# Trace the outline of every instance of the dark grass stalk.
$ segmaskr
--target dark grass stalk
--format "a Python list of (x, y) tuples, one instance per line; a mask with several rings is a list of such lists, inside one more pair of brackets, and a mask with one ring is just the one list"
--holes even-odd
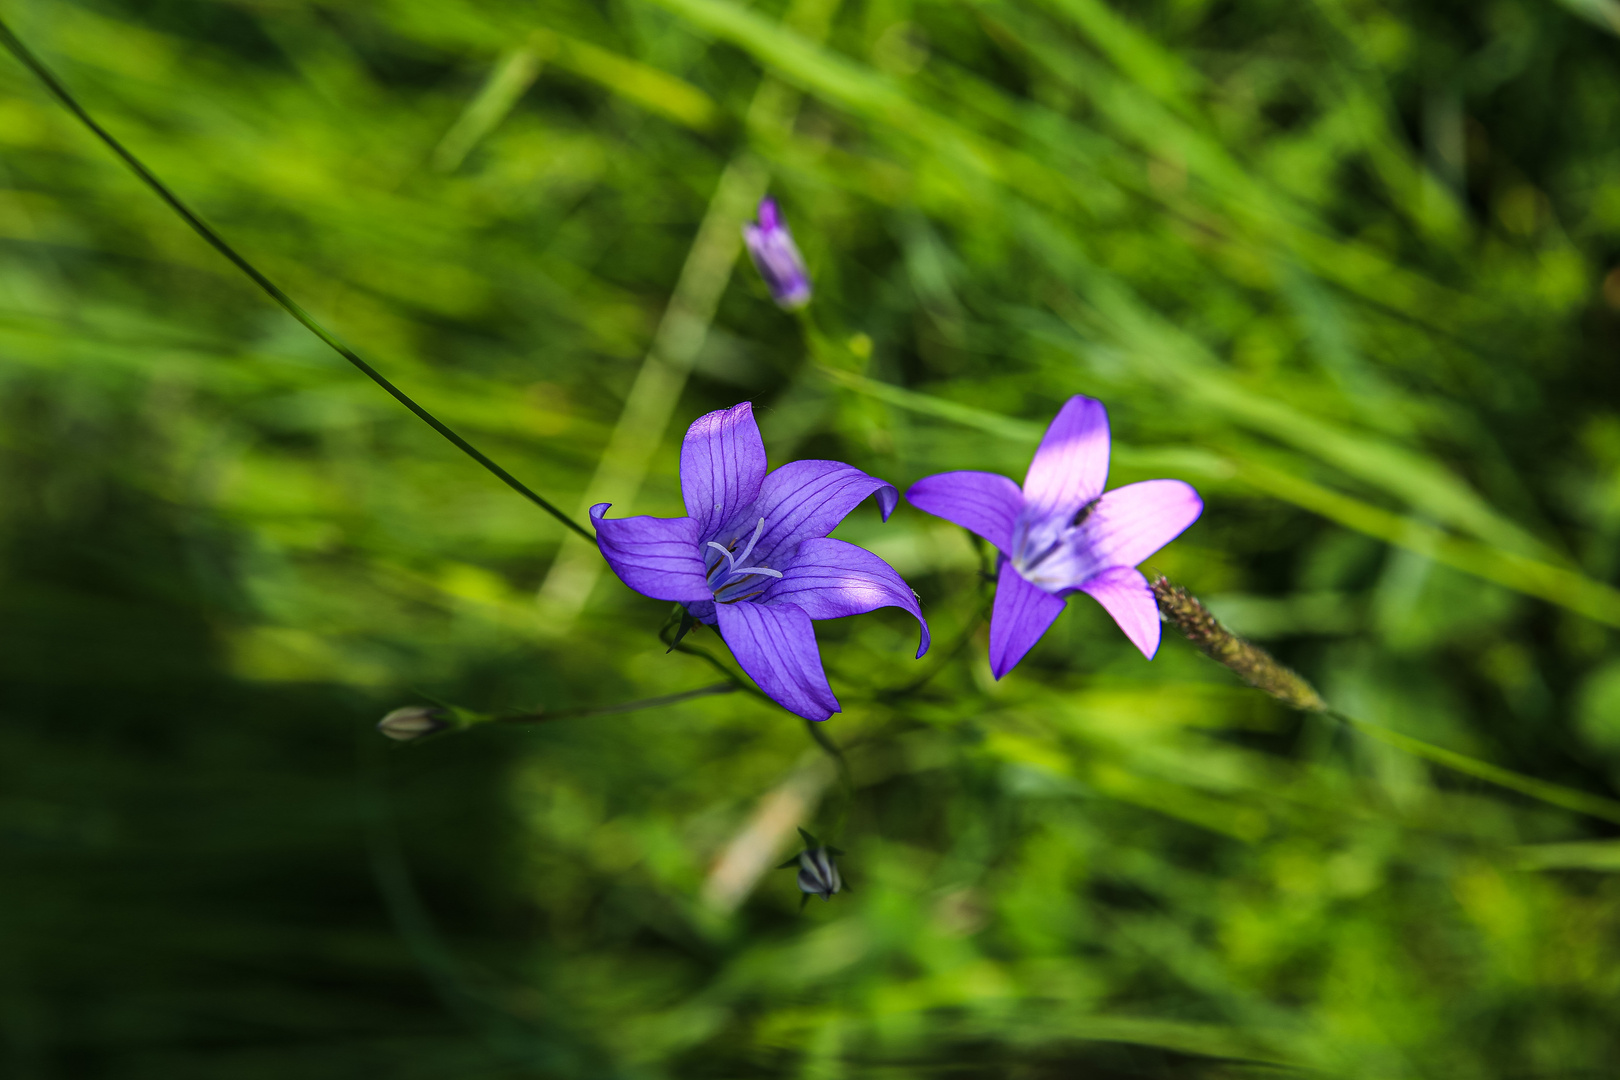
[(736, 692), (746, 688), (734, 680), (685, 691), (626, 702), (593, 706), (581, 706), (552, 710), (541, 708), (531, 712), (500, 715), (479, 712), (446, 703), (430, 706), (409, 706), (394, 710), (375, 726), (379, 732), (398, 742), (415, 742), (440, 737), (487, 723), (536, 723), (620, 714), (665, 706), (699, 698)]
[(43, 63), (1, 20), (0, 43), (44, 84), (48, 91), (132, 170), (163, 201), (199, 235), (307, 329), (450, 442), (514, 490), (594, 545), (595, 537), (563, 511), (525, 485), (396, 386), (318, 322), (238, 252), (196, 214), (120, 142), (101, 126)]
[(572, 719), (619, 714), (670, 705), (693, 699), (736, 692), (743, 688), (732, 680), (691, 690), (623, 703), (601, 706), (585, 706), (553, 710), (542, 709), (532, 713), (493, 717), (494, 721), (501, 723), (538, 723), (564, 719)]
[(732, 671), (716, 656), (704, 649), (682, 642), (671, 645), (671, 651), (695, 656), (705, 661), (729, 681), (739, 691), (751, 694), (763, 701), (776, 705), (768, 696), (754, 686), (744, 677)]
[(1408, 736), (1377, 724), (1351, 716), (1331, 707), (1305, 678), (1278, 662), (1269, 652), (1229, 631), (1190, 593), (1159, 575), (1151, 583), (1162, 618), (1182, 632), (1202, 653), (1238, 674), (1245, 682), (1295, 709), (1332, 718), (1369, 737), (1427, 761), (1554, 806), (1620, 825), (1620, 802), (1531, 777)]

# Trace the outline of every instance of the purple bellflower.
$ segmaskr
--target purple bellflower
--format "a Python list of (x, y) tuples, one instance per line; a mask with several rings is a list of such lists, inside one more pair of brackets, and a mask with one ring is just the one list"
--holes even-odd
[(757, 213), (758, 221), (742, 227), (745, 244), (754, 264), (765, 281), (776, 303), (784, 309), (793, 310), (805, 306), (811, 298), (811, 284), (804, 261), (774, 200), (768, 197), (760, 202)]
[(920, 658), (929, 646), (929, 632), (914, 594), (893, 568), (866, 549), (826, 536), (862, 501), (875, 493), (885, 521), (898, 502), (896, 487), (841, 462), (813, 460), (795, 461), (768, 473), (766, 454), (749, 402), (699, 417), (689, 428), (681, 451), (680, 476), (687, 517), (669, 519), (644, 516), (607, 519), (607, 502), (590, 508), (602, 554), (618, 577), (633, 590), (656, 599), (680, 602), (695, 620), (716, 627), (742, 668), (768, 696), (790, 711), (811, 720), (822, 721), (841, 709), (827, 682), (811, 621), (866, 613), (885, 606), (901, 607), (917, 618), (921, 628)]
[(969, 529), (995, 546), (1002, 556), (990, 625), (990, 663), (998, 680), (1015, 666), (1053, 623), (1074, 591), (1085, 592), (1098, 601), (1145, 656), (1152, 659), (1161, 640), (1157, 603), (1145, 578), (1135, 567), (1186, 529), (1201, 514), (1202, 502), (1191, 486), (1179, 480), (1149, 480), (1104, 492), (1109, 462), (1110, 436), (1106, 411), (1100, 402), (1078, 395), (1068, 400), (1045, 432), (1021, 488), (1001, 475), (970, 471), (940, 474), (921, 480), (906, 493), (909, 501), (924, 511)]

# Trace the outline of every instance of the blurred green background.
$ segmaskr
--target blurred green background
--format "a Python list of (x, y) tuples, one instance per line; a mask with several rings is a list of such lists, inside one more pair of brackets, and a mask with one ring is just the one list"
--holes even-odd
[[(656, 641), (667, 607), (626, 591), (558, 526), (456, 452), (253, 290), (6, 57), (0, 100), (0, 1073), (20, 1078), (523, 1077), (1611, 1077), (1620, 1063), (1620, 847), (1615, 828), (1481, 785), (1265, 700), (1171, 635), (1151, 665), (1082, 597), (1012, 677), (990, 680), (979, 635), (951, 659), (983, 603), (974, 550), (960, 531), (904, 506), (886, 526), (865, 506), (839, 532), (889, 557), (922, 596), (937, 650), (919, 664), (904, 613), (819, 624), (854, 782), (846, 787), (796, 719), (740, 693), (646, 711), (387, 744), (371, 727), (390, 707), (441, 699), (480, 709), (595, 706), (711, 684), (714, 671)], [(961, 0), (547, 0), (4, 0), (0, 13), (102, 120), (267, 273), (400, 384), (536, 488), (569, 508), (603, 497), (623, 512), (678, 513), (677, 439), (701, 412), (752, 399), (773, 461), (836, 456), (901, 485), (950, 467), (1022, 472), (1045, 420), (1074, 392), (1105, 399), (1118, 441), (1111, 483), (1176, 475), (1205, 493), (1204, 518), (1152, 562), (1315, 681), (1340, 709), (1424, 740), (1598, 795), (1620, 792), (1620, 392), (1620, 4), (1612, 0)], [(814, 271), (822, 364), (737, 254), (737, 228), (765, 189), (779, 197)], [(797, 824), (834, 837), (856, 891), (803, 911), (783, 859)]]

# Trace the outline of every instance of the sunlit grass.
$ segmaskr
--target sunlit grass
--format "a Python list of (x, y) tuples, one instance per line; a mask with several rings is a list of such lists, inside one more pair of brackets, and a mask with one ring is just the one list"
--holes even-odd
[[(708, 409), (754, 400), (773, 460), (834, 456), (902, 485), (943, 468), (1020, 472), (1055, 403), (1082, 391), (1107, 401), (1118, 440), (1113, 481), (1176, 475), (1206, 495), (1205, 516), (1153, 564), (1229, 610), (1373, 733), (1281, 709), (1171, 638), (1150, 665), (1093, 605), (1071, 608), (1018, 671), (996, 683), (984, 662), (978, 556), (961, 536), (905, 506), (887, 525), (864, 508), (843, 529), (893, 560), (920, 594), (938, 646), (923, 662), (900, 612), (819, 625), (841, 713), (822, 730), (848, 749), (846, 779), (788, 715), (742, 693), (387, 747), (368, 727), (395, 705), (446, 699), (478, 710), (585, 709), (708, 686), (714, 668), (657, 641), (668, 609), (559, 554), (564, 529), (458, 453), (257, 293), (12, 63), (0, 68), (0, 477), (9, 792), (0, 813), (16, 884), (0, 1018), (16, 1075), (1227, 1076), (1262, 1070), (1349, 1077), (1597, 1076), (1619, 1055), (1613, 828), (1483, 782), (1525, 777), (1599, 808), (1616, 795), (1620, 427), (1609, 355), (1615, 323), (1614, 39), (1597, 8), (1512, 2), (1481, 10), (1057, 0), (996, 6), (661, 0), (613, 6), (402, 2), (375, 8), (17, 4), (4, 15), (109, 129), (321, 325), (565, 514), (596, 497), (657, 515), (681, 512), (674, 451), (685, 424)], [(784, 203), (817, 284), (811, 340), (736, 260), (735, 232), (764, 187)], [(800, 914), (786, 858), (796, 824), (834, 839), (853, 892)]]

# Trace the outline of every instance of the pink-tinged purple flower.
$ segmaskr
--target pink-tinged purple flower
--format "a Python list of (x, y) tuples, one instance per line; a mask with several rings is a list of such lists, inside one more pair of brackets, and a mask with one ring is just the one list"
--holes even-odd
[(1110, 437), (1106, 411), (1100, 402), (1078, 395), (1067, 401), (1046, 431), (1021, 487), (1001, 475), (969, 471), (940, 474), (921, 480), (906, 493), (909, 501), (924, 511), (967, 528), (995, 546), (1002, 556), (990, 626), (990, 662), (997, 680), (1011, 670), (1050, 627), (1073, 592), (1085, 592), (1099, 602), (1146, 657), (1153, 658), (1161, 638), (1158, 606), (1146, 579), (1134, 568), (1186, 529), (1200, 515), (1203, 503), (1190, 485), (1178, 480), (1150, 480), (1104, 492), (1109, 462)]
[(918, 658), (928, 649), (929, 633), (914, 594), (891, 566), (865, 549), (827, 536), (863, 499), (875, 494), (885, 521), (899, 501), (896, 487), (841, 462), (812, 460), (792, 462), (768, 473), (766, 454), (749, 402), (708, 414), (691, 424), (682, 447), (680, 472), (687, 517), (669, 519), (641, 516), (607, 520), (607, 502), (590, 508), (601, 551), (614, 572), (633, 590), (656, 599), (679, 602), (697, 620), (716, 627), (741, 666), (767, 695), (790, 711), (811, 720), (822, 721), (841, 709), (827, 682), (811, 621), (865, 613), (887, 606), (900, 607), (916, 617), (922, 629)]
[(811, 284), (806, 266), (775, 201), (768, 197), (760, 202), (757, 213), (758, 222), (746, 224), (742, 229), (745, 243), (754, 264), (765, 281), (776, 303), (784, 309), (793, 310), (804, 306), (811, 299)]

